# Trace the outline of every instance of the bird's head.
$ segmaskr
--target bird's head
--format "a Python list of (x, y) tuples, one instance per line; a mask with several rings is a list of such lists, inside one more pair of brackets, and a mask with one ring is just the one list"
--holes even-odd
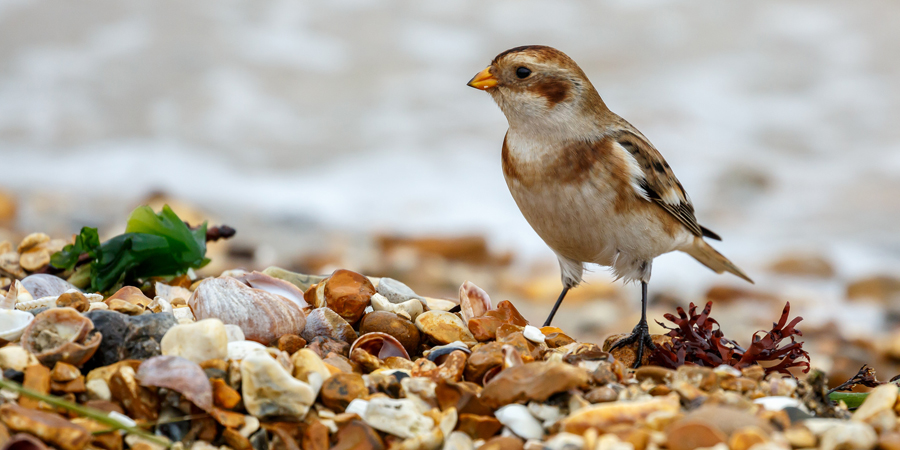
[(551, 47), (532, 45), (510, 49), (496, 56), (490, 65), (469, 81), (468, 85), (489, 93), (507, 117), (510, 127), (545, 134), (576, 135), (596, 127), (594, 122), (597, 115), (608, 111), (594, 88), (578, 65), (564, 53)]

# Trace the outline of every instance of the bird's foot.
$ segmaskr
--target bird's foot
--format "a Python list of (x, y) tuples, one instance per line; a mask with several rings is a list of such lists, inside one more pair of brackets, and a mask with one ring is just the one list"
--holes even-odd
[(656, 346), (652, 341), (649, 331), (647, 320), (641, 320), (634, 328), (630, 336), (621, 339), (610, 347), (610, 351), (637, 343), (636, 357), (633, 368), (637, 368), (641, 366), (645, 346), (651, 350), (656, 350)]

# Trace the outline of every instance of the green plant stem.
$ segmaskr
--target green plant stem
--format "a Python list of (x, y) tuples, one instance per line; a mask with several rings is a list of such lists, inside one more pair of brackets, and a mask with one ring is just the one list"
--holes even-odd
[(834, 392), (828, 395), (829, 399), (833, 401), (838, 402), (842, 401), (846, 404), (848, 408), (856, 408), (860, 406), (865, 400), (869, 394), (868, 392), (864, 393), (842, 392)]
[(17, 383), (4, 379), (0, 379), (0, 388), (4, 388), (41, 401), (56, 407), (62, 408), (111, 427), (114, 429), (121, 430), (131, 434), (137, 435), (156, 444), (169, 448), (171, 444), (168, 440), (155, 435), (140, 428), (126, 425), (113, 418), (109, 417), (106, 412), (82, 406), (52, 395), (40, 393), (24, 387)]

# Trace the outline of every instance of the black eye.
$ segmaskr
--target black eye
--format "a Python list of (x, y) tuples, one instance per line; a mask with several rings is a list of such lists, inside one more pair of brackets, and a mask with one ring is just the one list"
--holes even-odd
[(521, 79), (527, 78), (532, 72), (531, 71), (531, 70), (525, 67), (518, 67), (516, 70), (516, 76)]

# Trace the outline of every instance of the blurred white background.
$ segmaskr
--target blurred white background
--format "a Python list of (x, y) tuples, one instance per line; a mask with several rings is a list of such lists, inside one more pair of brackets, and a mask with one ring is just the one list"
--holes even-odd
[[(300, 2), (283, 0), (227, 1), (0, 0), (0, 186), (19, 198), (18, 229), (63, 233), (120, 219), (150, 191), (162, 191), (201, 206), (239, 230), (239, 238), (268, 244), (276, 254), (303, 247), (295, 237), (323, 230), (362, 234), (380, 231), (426, 234), (486, 233), (493, 247), (512, 250), (525, 258), (553, 258), (517, 211), (502, 178), (498, 151), (507, 123), (488, 95), (464, 85), (500, 51), (523, 44), (547, 44), (563, 50), (582, 66), (611, 108), (642, 130), (664, 154), (693, 198), (701, 222), (724, 237), (716, 246), (755, 277), (772, 260), (786, 253), (816, 252), (833, 261), (840, 279), (873, 273), (900, 273), (900, 6), (892, 0), (757, 0), (752, 2), (636, 0), (595, 1), (407, 1), (341, 0)], [(714, 276), (684, 255), (666, 255), (655, 264), (654, 281), (685, 290)]]

